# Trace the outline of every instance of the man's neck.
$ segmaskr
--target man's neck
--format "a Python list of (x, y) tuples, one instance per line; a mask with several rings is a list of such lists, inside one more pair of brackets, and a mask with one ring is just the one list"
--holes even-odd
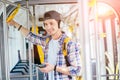
[(61, 30), (59, 30), (57, 31), (56, 32), (53, 36), (52, 34), (52, 39), (56, 40), (60, 38), (62, 34)]

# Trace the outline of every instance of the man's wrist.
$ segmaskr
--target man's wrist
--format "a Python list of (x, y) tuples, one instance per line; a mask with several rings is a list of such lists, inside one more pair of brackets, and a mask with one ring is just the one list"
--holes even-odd
[(14, 24), (15, 28), (19, 28), (20, 26), (20, 24), (16, 23)]

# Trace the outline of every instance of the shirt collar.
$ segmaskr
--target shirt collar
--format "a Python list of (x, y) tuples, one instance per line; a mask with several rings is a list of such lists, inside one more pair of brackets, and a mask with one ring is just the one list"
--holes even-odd
[(62, 45), (64, 40), (67, 36), (64, 32), (58, 41), (60, 45)]

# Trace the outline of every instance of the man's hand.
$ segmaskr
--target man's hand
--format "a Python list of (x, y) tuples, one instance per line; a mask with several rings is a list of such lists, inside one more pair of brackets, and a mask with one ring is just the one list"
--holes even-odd
[(47, 73), (54, 70), (54, 65), (48, 64), (50, 63), (45, 63), (46, 67), (42, 68), (39, 68), (41, 72)]
[(13, 26), (19, 26), (19, 24), (13, 20), (10, 20), (8, 23), (7, 21), (8, 25)]

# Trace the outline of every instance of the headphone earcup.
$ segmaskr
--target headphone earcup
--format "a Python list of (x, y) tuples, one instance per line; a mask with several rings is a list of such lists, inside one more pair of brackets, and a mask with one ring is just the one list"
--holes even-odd
[(59, 24), (59, 28), (62, 29), (64, 25), (63, 21), (60, 21)]

